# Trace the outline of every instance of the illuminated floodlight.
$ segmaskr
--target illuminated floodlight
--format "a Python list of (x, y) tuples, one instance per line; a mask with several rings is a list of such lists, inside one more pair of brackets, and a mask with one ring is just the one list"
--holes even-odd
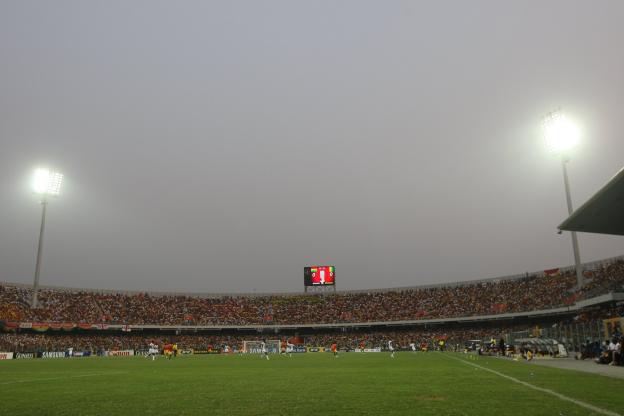
[[(546, 144), (550, 151), (560, 156), (561, 160), (568, 213), (571, 216), (573, 212), (572, 200), (570, 192), (569, 180), (566, 166), (570, 160), (568, 150), (574, 147), (578, 144), (580, 137), (580, 129), (560, 111), (555, 111), (550, 113), (543, 119), (542, 126)], [(584, 283), (583, 271), (580, 261), (580, 252), (576, 232), (571, 233), (578, 289), (582, 287)]]
[(560, 154), (563, 153), (577, 145), (580, 139), (580, 131), (578, 127), (563, 114), (558, 111), (549, 114), (544, 118), (542, 126), (547, 147), (551, 152)]
[(63, 174), (56, 172), (51, 171), (47, 169), (37, 169), (33, 176), (32, 188), (34, 192), (38, 194), (54, 196), (58, 196), (60, 192), (60, 189), (63, 177)]
[(59, 196), (61, 185), (64, 176), (60, 172), (55, 172), (45, 168), (40, 168), (35, 170), (32, 182), (32, 188), (35, 193), (41, 196), (40, 202), (42, 207), (41, 224), (40, 228), (39, 239), (33, 289), (32, 301), (31, 308), (38, 308), (38, 301), (39, 279), (40, 275), (42, 258), (43, 238), (45, 225), (46, 211), (48, 204), (48, 196)]

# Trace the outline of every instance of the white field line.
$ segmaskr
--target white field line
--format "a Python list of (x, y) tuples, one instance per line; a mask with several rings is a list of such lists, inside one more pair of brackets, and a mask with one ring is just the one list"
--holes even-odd
[(38, 382), (43, 381), (62, 380), (74, 378), (92, 377), (114, 375), (123, 374), (126, 372), (113, 372), (109, 373), (96, 373), (76, 375), (71, 376), (43, 378), (35, 379), (16, 380), (3, 382), (0, 382), (0, 385), (16, 384), (21, 383)]
[(492, 369), (481, 366), (476, 364), (450, 355), (444, 354), (447, 357), (463, 363), (489, 372), (524, 386), (556, 397), (561, 400), (570, 402), (597, 413), (610, 416), (623, 416), (618, 413), (605, 409), (596, 406), (564, 395), (549, 389), (539, 387), (529, 383), (507, 375)]

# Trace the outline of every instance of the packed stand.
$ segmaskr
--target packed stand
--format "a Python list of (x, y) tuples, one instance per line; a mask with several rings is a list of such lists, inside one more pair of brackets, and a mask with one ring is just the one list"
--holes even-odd
[(602, 293), (624, 285), (624, 261), (618, 260), (607, 266), (591, 272), (591, 279), (581, 291), (575, 291), (575, 274), (571, 272), (560, 275), (528, 275), (523, 278), (403, 290), (362, 293), (342, 293), (318, 295), (230, 296), (214, 297), (184, 296), (179, 295), (163, 296), (146, 294), (108, 293), (71, 290), (40, 290), (40, 308), (30, 309), (31, 289), (0, 284), (0, 321), (97, 323), (131, 325), (216, 325), (233, 326), (271, 324), (303, 324), (376, 322), (478, 316), (551, 309), (570, 305), (580, 298)]

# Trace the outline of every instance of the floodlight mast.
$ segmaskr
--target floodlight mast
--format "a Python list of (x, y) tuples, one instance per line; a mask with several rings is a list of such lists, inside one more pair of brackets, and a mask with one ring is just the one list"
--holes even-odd
[[(582, 267), (580, 257), (580, 253), (578, 240), (576, 231), (572, 231), (571, 234), (575, 264), (575, 267), (577, 279), (577, 284), (578, 288), (582, 288), (584, 284), (584, 279)], [(572, 215), (573, 211), (568, 175), (566, 166), (570, 159), (562, 155), (562, 167), (564, 179), (564, 183), (566, 194), (567, 206), (569, 215)]]
[[(545, 138), (548, 146), (552, 152), (558, 155), (561, 159), (568, 214), (572, 215), (573, 211), (567, 165), (570, 160), (567, 151), (576, 145), (579, 139), (579, 132), (577, 127), (571, 122), (559, 111), (555, 111), (548, 114), (543, 121), (543, 126)], [(580, 257), (580, 253), (577, 235), (573, 230), (571, 234), (577, 282), (577, 288), (581, 288), (584, 283), (584, 277)]]
[(41, 197), (40, 202), (42, 206), (42, 213), (38, 246), (35, 273), (33, 287), (33, 294), (31, 308), (38, 308), (38, 301), (39, 281), (41, 268), (43, 241), (48, 200), (48, 196), (58, 196), (60, 192), (60, 187), (63, 179), (63, 175), (57, 172), (52, 172), (46, 169), (39, 169), (35, 171), (33, 182), (33, 191)]
[(38, 308), (38, 295), (40, 274), (41, 266), (42, 252), (43, 242), (43, 238), (45, 226), (45, 222), (47, 203), (47, 196), (43, 195), (41, 202), (42, 208), (42, 212), (40, 230), (36, 262), (36, 266), (33, 287), (32, 308)]

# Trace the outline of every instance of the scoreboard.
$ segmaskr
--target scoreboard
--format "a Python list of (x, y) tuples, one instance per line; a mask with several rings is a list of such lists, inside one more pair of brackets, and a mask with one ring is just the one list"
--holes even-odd
[(331, 286), (335, 285), (335, 266), (313, 266), (309, 267), (304, 267), (304, 284), (306, 287), (313, 286)]

